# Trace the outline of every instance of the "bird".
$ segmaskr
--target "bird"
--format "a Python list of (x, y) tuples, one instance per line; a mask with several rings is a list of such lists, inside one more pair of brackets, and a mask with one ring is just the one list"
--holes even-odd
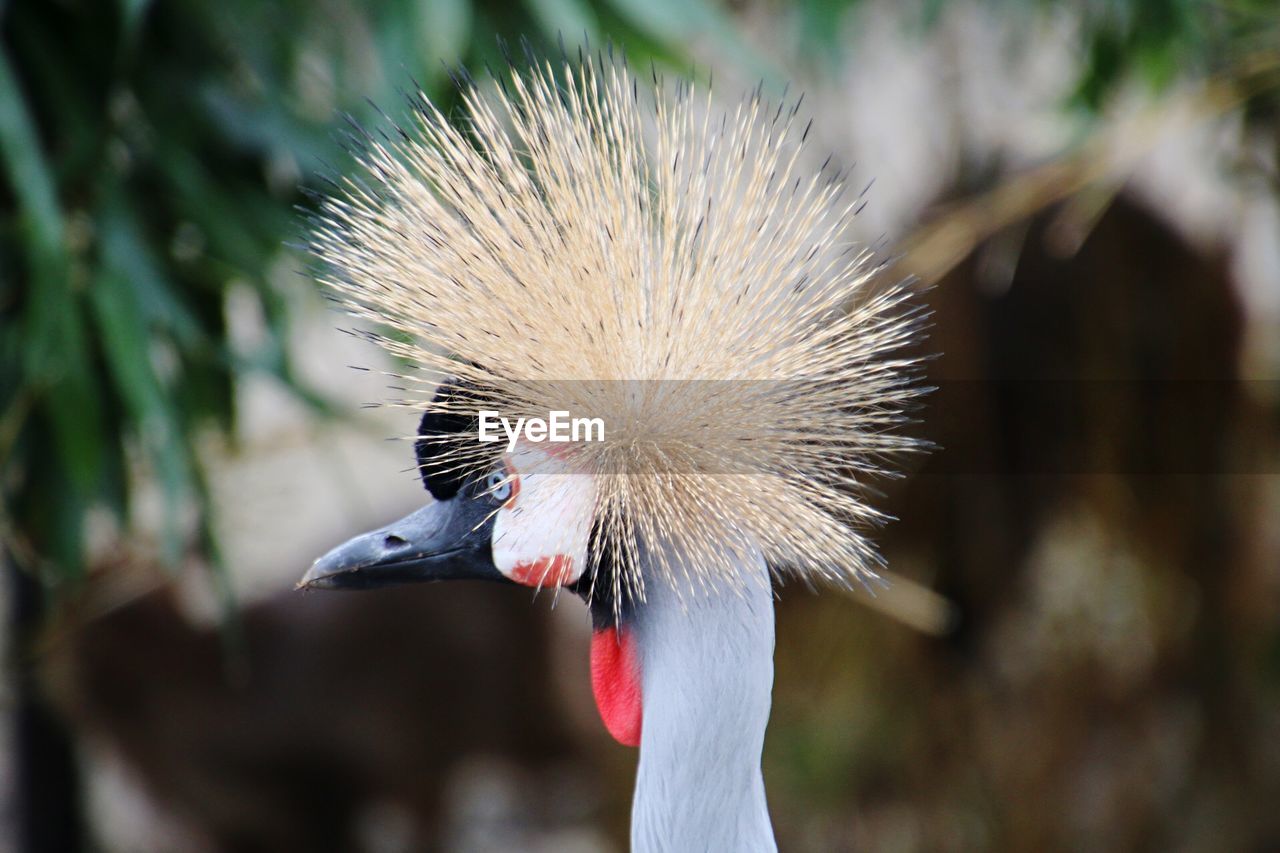
[[(421, 92), (409, 93), (409, 118), (372, 130), (353, 124), (354, 171), (337, 177), (312, 212), (306, 245), (324, 290), (399, 367), (388, 371), (401, 395), (383, 402), (422, 413), (412, 440), (429, 501), (402, 520), (343, 542), (316, 561), (298, 584), (302, 589), (357, 589), (410, 582), (484, 579), (581, 597), (591, 616), (590, 681), (604, 727), (619, 743), (640, 748), (630, 821), (633, 851), (776, 850), (760, 761), (772, 703), (775, 583), (879, 584), (883, 562), (871, 538), (886, 517), (872, 505), (872, 480), (895, 473), (903, 456), (922, 447), (902, 429), (921, 394), (914, 345), (927, 323), (909, 281), (886, 281), (874, 252), (847, 237), (865, 194), (852, 191), (848, 171), (817, 160), (800, 98), (771, 100), (761, 86), (722, 102), (711, 84), (637, 72), (620, 52), (598, 50), (511, 65), (482, 78), (458, 75), (459, 107), (450, 116)], [(556, 413), (600, 421), (600, 435), (555, 442)], [(511, 439), (485, 440), (480, 428), (486, 416), (501, 417)]]

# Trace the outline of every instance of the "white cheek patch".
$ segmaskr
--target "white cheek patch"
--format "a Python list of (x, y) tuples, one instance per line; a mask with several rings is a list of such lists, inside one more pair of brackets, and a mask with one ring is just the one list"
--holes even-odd
[(502, 574), (515, 582), (534, 587), (557, 586), (574, 583), (586, 568), (588, 544), (596, 499), (595, 478), (584, 474), (567, 473), (565, 462), (560, 457), (522, 441), (515, 452), (504, 457), (512, 487), (511, 496), (495, 516), (492, 546), (493, 562)]

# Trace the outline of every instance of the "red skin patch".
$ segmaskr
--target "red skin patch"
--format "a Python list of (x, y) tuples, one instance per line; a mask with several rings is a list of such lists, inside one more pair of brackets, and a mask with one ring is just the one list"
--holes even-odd
[(629, 630), (606, 629), (593, 632), (591, 646), (591, 676), (593, 691), (599, 712), (607, 730), (620, 744), (637, 748), (641, 742), (642, 714), (640, 675), (633, 636)]
[(511, 580), (524, 585), (534, 587), (543, 587), (558, 586), (571, 582), (573, 578), (573, 560), (569, 555), (557, 554), (550, 557), (542, 557), (530, 562), (520, 562), (514, 566), (509, 576)]

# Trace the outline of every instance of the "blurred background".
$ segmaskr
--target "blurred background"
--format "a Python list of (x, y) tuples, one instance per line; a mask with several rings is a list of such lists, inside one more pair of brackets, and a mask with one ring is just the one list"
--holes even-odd
[(937, 388), (916, 429), (941, 448), (884, 489), (883, 506), (901, 519), (879, 535), (896, 581), (881, 595), (780, 589), (776, 693), (763, 767), (783, 851), (1110, 850), (1261, 851), (1280, 849), (1280, 61), (1280, 4), (1266, 0), (1081, 0), (1074, 2), (831, 0), (390, 0), (382, 1), (14, 0), (0, 4), (0, 488), (0, 851), (623, 851), (635, 755), (606, 736), (589, 697), (586, 610), (489, 584), (337, 595), (290, 593), (311, 559), (351, 534), (395, 519), (424, 501), (407, 444), (413, 413), (361, 407), (388, 397), (379, 352), (341, 330), (295, 250), (310, 190), (345, 168), (343, 117), (403, 116), (405, 87), (453, 103), (447, 68), (501, 63), (498, 36), (546, 53), (589, 35), (671, 75), (711, 73), (727, 98), (761, 81), (772, 96), (803, 91), (819, 148), (869, 190), (851, 237), (894, 259), (887, 277), (916, 276), (934, 312), (929, 379)]

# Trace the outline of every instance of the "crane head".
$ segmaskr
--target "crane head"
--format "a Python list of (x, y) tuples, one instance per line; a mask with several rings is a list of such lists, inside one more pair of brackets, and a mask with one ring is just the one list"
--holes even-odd
[(595, 509), (595, 482), (589, 474), (573, 470), (571, 456), (524, 441), (497, 458), (466, 466), (465, 470), (442, 470), (428, 440), (459, 425), (445, 420), (450, 416), (427, 412), (419, 429), (418, 455), (425, 485), (435, 500), (390, 525), (354, 537), (318, 559), (298, 585), (306, 589), (363, 589), (414, 581), (469, 579), (504, 580), (536, 588), (567, 586), (577, 583), (588, 563), (588, 548)]
[[(634, 743), (640, 733), (635, 657), (676, 647), (638, 644), (655, 609), (648, 590), (669, 591), (676, 604), (767, 591), (773, 572), (841, 585), (872, 580), (880, 560), (869, 533), (887, 518), (871, 505), (869, 479), (894, 471), (892, 460), (921, 446), (897, 431), (920, 396), (913, 352), (924, 318), (905, 283), (885, 283), (873, 252), (850, 243), (852, 221), (861, 208), (838, 168), (807, 169), (809, 124), (796, 116), (801, 103), (770, 104), (759, 88), (731, 106), (694, 84), (667, 85), (655, 74), (650, 98), (622, 58), (587, 57), (515, 70), (496, 87), (463, 82), (459, 123), (421, 95), (412, 97), (413, 120), (392, 134), (358, 134), (356, 176), (340, 180), (315, 213), (309, 246), (322, 282), (353, 319), (386, 330), (368, 335), (408, 369), (401, 403), (427, 408), (418, 443), (419, 462), (434, 502), (390, 526), (354, 538), (318, 560), (300, 584), (309, 588), (353, 588), (407, 581), (483, 578), (538, 587), (571, 588), (589, 601), (593, 620), (592, 679), (604, 721), (619, 740)], [(534, 418), (564, 410), (608, 422), (609, 439), (562, 454), (515, 442), (501, 454), (465, 435), (484, 410)], [(439, 376), (453, 376), (453, 401), (425, 397)]]
[[(463, 430), (464, 421), (428, 411), (419, 428), (418, 456), (424, 483), (434, 500), (392, 524), (354, 537), (318, 559), (297, 586), (303, 589), (366, 589), (411, 582), (475, 579), (514, 583), (537, 588), (566, 587), (582, 596), (590, 604), (594, 629), (591, 653), (592, 683), (601, 717), (610, 733), (624, 745), (638, 746), (641, 726), (640, 688), (633, 641), (621, 608), (615, 605), (607, 583), (596, 589), (595, 578), (605, 548), (593, 534), (597, 493), (595, 477), (576, 469), (571, 455), (524, 442), (487, 464), (471, 465), (467, 471), (445, 469), (431, 438)], [(436, 401), (454, 391), (448, 384), (438, 393)]]

